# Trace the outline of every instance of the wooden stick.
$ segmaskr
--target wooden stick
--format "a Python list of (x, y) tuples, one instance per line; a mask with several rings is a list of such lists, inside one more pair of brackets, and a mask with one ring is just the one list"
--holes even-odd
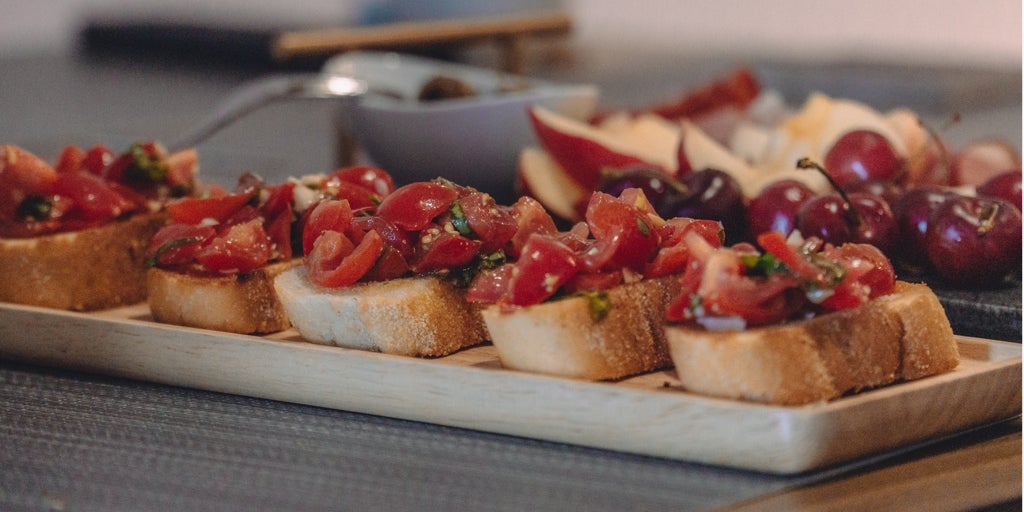
[[(565, 12), (557, 10), (518, 15), (397, 23), (368, 27), (334, 28), (304, 31), (284, 32), (278, 36), (271, 49), (272, 58), (280, 63), (294, 58), (337, 53), (355, 49), (376, 48), (397, 48), (421, 45), (460, 44), (490, 40), (502, 42), (528, 35), (562, 35), (571, 31), (571, 20)], [(512, 64), (517, 60), (513, 57), (507, 60)]]

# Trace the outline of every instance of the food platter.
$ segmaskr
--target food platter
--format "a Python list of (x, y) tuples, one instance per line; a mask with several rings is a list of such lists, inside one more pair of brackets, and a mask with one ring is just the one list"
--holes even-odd
[[(781, 474), (793, 474), (854, 461), (940, 438), (1021, 413), (1021, 344), (958, 336), (962, 362), (953, 372), (803, 407), (777, 407), (700, 397), (681, 390), (671, 369), (613, 382), (586, 382), (503, 370), (492, 346), (486, 344), (437, 359), (415, 359), (306, 343), (292, 330), (264, 337), (237, 335), (154, 323), (145, 304), (91, 313), (78, 313), (0, 303), (0, 358), (16, 361), (212, 391), (243, 395), (665, 458)], [(901, 427), (891, 428), (897, 417)]]

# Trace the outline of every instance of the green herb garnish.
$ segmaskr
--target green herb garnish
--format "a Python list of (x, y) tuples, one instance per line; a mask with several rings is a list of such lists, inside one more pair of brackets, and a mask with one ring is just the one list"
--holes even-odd
[(132, 162), (124, 170), (124, 174), (127, 178), (144, 183), (160, 183), (166, 181), (168, 173), (166, 165), (159, 156), (150, 154), (142, 144), (133, 144), (128, 151), (132, 157)]
[(19, 217), (24, 218), (31, 218), (37, 220), (45, 220), (51, 217), (53, 209), (53, 204), (48, 198), (41, 196), (27, 196), (19, 205), (17, 211)]
[(203, 237), (196, 236), (194, 237), (185, 237), (171, 240), (163, 244), (159, 247), (151, 258), (147, 258), (145, 262), (147, 266), (154, 267), (157, 265), (161, 256), (169, 251), (189, 244), (204, 241)]

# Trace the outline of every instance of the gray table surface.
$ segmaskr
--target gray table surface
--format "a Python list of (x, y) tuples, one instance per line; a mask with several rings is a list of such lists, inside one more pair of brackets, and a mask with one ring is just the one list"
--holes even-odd
[[(634, 510), (709, 510), (738, 505), (750, 499), (930, 455), (936, 450), (953, 449), (942, 443), (883, 459), (792, 477), (780, 477), (231, 395), (139, 382), (0, 361), (0, 510)], [(142, 133), (164, 140), (185, 129), (229, 89), (263, 71), (146, 62), (120, 58), (43, 56), (0, 61), (0, 140), (43, 149), (68, 142), (91, 143)], [(937, 114), (949, 110), (978, 112), (987, 131), (995, 125), (1020, 145), (1020, 73), (922, 70), (930, 95), (891, 77), (891, 70), (853, 65), (797, 83), (793, 73), (808, 71), (804, 65), (764, 62), (761, 71), (793, 95), (832, 84), (894, 84), (895, 96), (876, 101), (919, 102), (915, 107)], [(336, 163), (335, 138), (331, 129), (335, 113), (321, 106), (300, 104), (273, 107), (253, 115), (200, 150), (206, 160), (226, 163), (215, 170), (204, 166), (204, 176), (234, 177), (244, 169), (279, 176), (328, 170)], [(603, 61), (580, 61), (537, 70), (549, 78), (593, 81), (603, 86), (606, 104), (628, 104), (658, 99), (730, 68), (734, 63), (709, 58), (677, 67), (655, 59), (637, 59), (610, 71)], [(1020, 421), (975, 434), (982, 439), (1020, 433)], [(996, 503), (994, 509), (1020, 509), (1018, 497)], [(628, 86), (635, 76), (647, 77), (644, 89)], [(1014, 293), (1019, 333), (1019, 289)], [(852, 88), (846, 96), (872, 89)], [(952, 446), (974, 443), (958, 439)]]

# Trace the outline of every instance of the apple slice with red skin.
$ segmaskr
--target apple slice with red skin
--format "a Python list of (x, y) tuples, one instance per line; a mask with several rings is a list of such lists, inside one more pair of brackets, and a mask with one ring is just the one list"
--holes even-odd
[(974, 141), (959, 149), (953, 156), (951, 164), (953, 177), (953, 185), (980, 185), (996, 175), (1004, 172), (1021, 168), (1021, 161), (1020, 156), (1011, 144), (1001, 139), (994, 138)]
[(516, 185), (520, 195), (533, 197), (556, 216), (569, 221), (577, 221), (583, 218), (581, 207), (587, 202), (593, 190), (583, 187), (544, 151), (536, 147), (526, 147), (520, 153)]
[(674, 149), (678, 146), (679, 131), (674, 124), (659, 118), (655, 120), (652, 116), (642, 116), (631, 119), (625, 127), (619, 127), (614, 131), (564, 116), (539, 106), (534, 106), (528, 112), (537, 139), (555, 162), (579, 185), (588, 190), (593, 190), (598, 186), (602, 170), (608, 168), (618, 169), (644, 164), (657, 166), (670, 175), (676, 174)]

